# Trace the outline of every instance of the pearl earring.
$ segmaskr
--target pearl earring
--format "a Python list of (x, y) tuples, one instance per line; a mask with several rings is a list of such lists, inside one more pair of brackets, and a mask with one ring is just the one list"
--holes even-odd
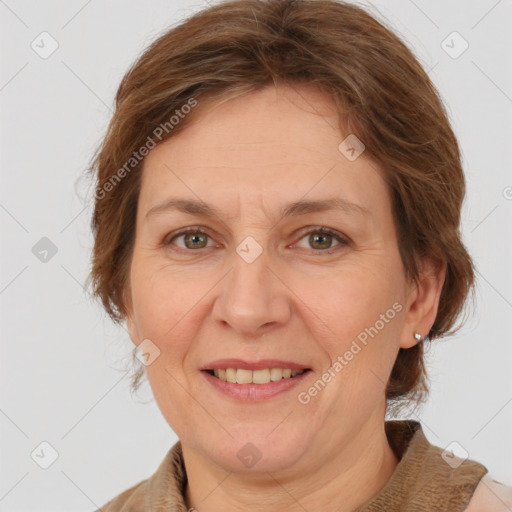
[(415, 340), (419, 343), (419, 342), (423, 341), (423, 339), (420, 333), (416, 332), (415, 331), (414, 336)]

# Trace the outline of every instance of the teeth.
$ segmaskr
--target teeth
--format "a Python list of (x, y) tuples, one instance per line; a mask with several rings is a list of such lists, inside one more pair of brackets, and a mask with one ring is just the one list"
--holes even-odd
[(283, 370), (282, 370), (278, 368), (271, 368), (269, 374), (270, 372), (270, 380), (273, 381), (277, 381), (282, 379), (283, 377)]
[(252, 382), (253, 375), (252, 377), (253, 372), (250, 370), (243, 369), (240, 369), (236, 370), (236, 383), (241, 384), (248, 384)]
[(305, 370), (296, 370), (276, 368), (270, 368), (257, 370), (253, 370), (228, 368), (226, 369), (214, 369), (214, 375), (220, 379), (232, 383), (245, 384), (249, 384), (253, 383), (258, 384), (266, 384), (272, 381), (278, 381), (284, 378), (291, 378), (304, 373)]
[(227, 381), (232, 383), (236, 383), (236, 378), (237, 370), (232, 368), (227, 368), (226, 371), (226, 379)]
[(270, 374), (270, 370), (268, 369), (263, 369), (259, 370), (256, 370), (252, 372), (252, 379), (253, 383), (258, 384), (265, 384), (270, 382), (271, 381)]

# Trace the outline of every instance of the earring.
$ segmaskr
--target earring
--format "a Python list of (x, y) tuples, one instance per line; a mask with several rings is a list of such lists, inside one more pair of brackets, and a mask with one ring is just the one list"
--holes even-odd
[(423, 339), (420, 333), (416, 332), (415, 331), (414, 336), (415, 340), (419, 343), (419, 342), (423, 341)]

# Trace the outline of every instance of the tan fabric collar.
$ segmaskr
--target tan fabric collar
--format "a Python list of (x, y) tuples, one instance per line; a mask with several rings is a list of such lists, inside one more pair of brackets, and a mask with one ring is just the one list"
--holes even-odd
[[(390, 445), (400, 461), (388, 482), (377, 494), (354, 512), (409, 511), (464, 511), (479, 481), (487, 472), (485, 466), (472, 460), (462, 460), (455, 457), (443, 456), (443, 449), (429, 443), (419, 422), (411, 420), (386, 421), (385, 428)], [(148, 479), (134, 486), (112, 500), (99, 510), (103, 512), (139, 512), (143, 511), (160, 512), (187, 512), (184, 496), (187, 478), (183, 460), (181, 441), (178, 441), (169, 451), (153, 475)]]
[(424, 511), (463, 511), (469, 502), (479, 481), (487, 471), (484, 465), (469, 459), (465, 460), (452, 456), (442, 448), (431, 444), (426, 438), (419, 422), (411, 420), (386, 421), (385, 428), (390, 445), (400, 461), (390, 479), (378, 493), (354, 512), (409, 511), (419, 512)]

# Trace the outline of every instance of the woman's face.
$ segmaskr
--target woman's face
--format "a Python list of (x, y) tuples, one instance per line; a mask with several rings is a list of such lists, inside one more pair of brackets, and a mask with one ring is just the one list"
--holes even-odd
[[(130, 275), (130, 302), (127, 323), (132, 341), (149, 352), (146, 369), (151, 388), (164, 417), (186, 447), (231, 471), (253, 467), (267, 472), (319, 463), (359, 436), (382, 429), (385, 409), (385, 387), (399, 349), (414, 346), (413, 332), (427, 333), (437, 312), (417, 304), (421, 294), (406, 281), (398, 249), (389, 195), (381, 171), (352, 140), (338, 148), (347, 135), (339, 132), (334, 102), (316, 89), (268, 88), (231, 100), (213, 109), (207, 107), (187, 129), (157, 146), (146, 156), (137, 213), (135, 243)], [(224, 359), (241, 359), (251, 367), (263, 360), (265, 368), (308, 368), (306, 373), (286, 380), (287, 371), (238, 372), (237, 379), (283, 378), (270, 384), (230, 384), (202, 370), (226, 367), (243, 368), (243, 363), (217, 362)], [(198, 202), (205, 209), (161, 207), (171, 200)], [(326, 201), (337, 201), (333, 208), (317, 208)], [(243, 391), (236, 397), (228, 392), (235, 388)], [(183, 228), (193, 228), (191, 234), (182, 233)], [(216, 214), (207, 214), (206, 205)]]

